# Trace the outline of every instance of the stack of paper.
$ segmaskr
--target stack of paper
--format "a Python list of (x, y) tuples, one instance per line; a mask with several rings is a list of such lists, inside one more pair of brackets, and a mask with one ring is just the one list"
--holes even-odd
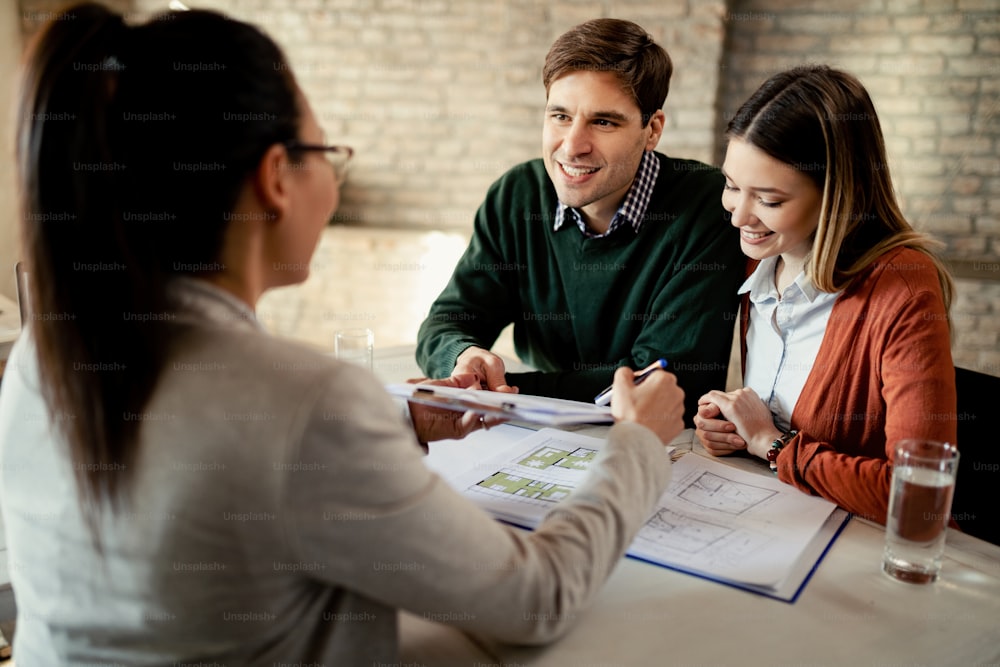
[(485, 390), (462, 389), (429, 385), (403, 384), (390, 384), (385, 387), (390, 394), (415, 402), (453, 410), (470, 411), (481, 414), (497, 416), (510, 420), (552, 426), (593, 423), (612, 423), (613, 419), (609, 408), (582, 402), (535, 396), (496, 392)]

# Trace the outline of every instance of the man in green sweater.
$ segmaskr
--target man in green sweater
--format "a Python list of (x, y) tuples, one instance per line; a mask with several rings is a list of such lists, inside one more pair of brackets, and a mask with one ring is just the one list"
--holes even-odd
[[(547, 55), (542, 75), (547, 94), (543, 134), (543, 157), (514, 167), (492, 185), (477, 214), (472, 238), (450, 281), (433, 305), (418, 334), (417, 361), (427, 376), (441, 377), (460, 372), (477, 372), (490, 389), (592, 401), (621, 365), (639, 369), (663, 357), (687, 395), (685, 419), (690, 425), (699, 395), (725, 384), (737, 306), (737, 289), (744, 277), (745, 260), (720, 203), (724, 180), (717, 169), (696, 161), (676, 159), (654, 152), (664, 127), (663, 107), (673, 67), (668, 55), (638, 24), (614, 19), (597, 19), (577, 26), (558, 38)], [(489, 351), (501, 331), (512, 322), (516, 353), (537, 372), (507, 373), (502, 359)]]

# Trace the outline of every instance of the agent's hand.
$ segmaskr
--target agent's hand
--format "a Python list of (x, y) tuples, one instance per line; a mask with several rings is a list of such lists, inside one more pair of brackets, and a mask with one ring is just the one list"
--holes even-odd
[(482, 348), (473, 346), (466, 349), (458, 357), (452, 373), (452, 378), (457, 375), (474, 374), (478, 376), (481, 382), (482, 388), (505, 393), (518, 393), (518, 388), (507, 385), (505, 374), (505, 364), (500, 357)]
[(651, 374), (639, 385), (634, 385), (635, 373), (630, 369), (623, 367), (616, 370), (613, 382), (614, 397), (611, 407), (613, 416), (617, 422), (633, 422), (645, 426), (654, 432), (664, 444), (670, 443), (683, 429), (684, 391), (678, 387), (675, 374), (664, 371), (658, 371)]
[[(771, 443), (783, 434), (774, 424), (772, 414), (764, 402), (752, 389), (744, 387), (731, 392), (710, 391), (699, 399), (699, 409), (694, 421), (702, 443), (709, 452), (717, 456), (731, 453), (740, 449), (745, 449), (754, 456), (765, 458)], [(732, 429), (714, 423), (723, 415), (732, 425)]]
[(746, 441), (736, 433), (736, 425), (724, 418), (719, 406), (712, 402), (707, 394), (699, 399), (698, 410), (693, 419), (696, 429), (695, 434), (706, 450), (714, 456), (723, 456), (746, 449)]
[[(414, 430), (419, 440), (425, 442), (446, 439), (459, 439), (476, 430), (485, 429), (503, 422), (503, 418), (491, 417), (482, 418), (479, 414), (471, 412), (463, 412), (421, 404), (412, 401), (408, 403)], [(446, 379), (430, 380), (424, 378), (408, 381), (414, 383), (468, 389), (480, 389), (480, 378), (474, 374), (458, 374)]]

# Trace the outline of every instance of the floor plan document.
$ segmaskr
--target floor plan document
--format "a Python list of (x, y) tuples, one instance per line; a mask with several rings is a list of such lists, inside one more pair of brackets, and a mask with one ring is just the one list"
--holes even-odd
[[(688, 453), (674, 463), (673, 480), (628, 551), (630, 556), (788, 601), (793, 601), (849, 515), (824, 499), (809, 496), (773, 478), (740, 470), (696, 453)], [(574, 491), (604, 440), (554, 429), (542, 429), (503, 449), (492, 460), (478, 462), (475, 468), (452, 476), (451, 484), (497, 517), (520, 526), (534, 527), (549, 510)]]

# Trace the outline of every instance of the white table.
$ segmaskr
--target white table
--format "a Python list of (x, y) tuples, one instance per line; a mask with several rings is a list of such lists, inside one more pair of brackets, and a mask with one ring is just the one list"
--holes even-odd
[[(543, 648), (512, 647), (470, 638), (457, 630), (404, 613), (401, 619), (402, 664), (439, 665), (495, 665), (553, 667), (582, 666), (646, 667), (653, 665), (929, 665), (1000, 665), (1000, 547), (955, 531), (949, 531), (942, 574), (938, 582), (927, 587), (893, 581), (880, 571), (884, 527), (853, 517), (829, 551), (795, 603), (790, 604), (628, 558), (624, 559), (575, 627), (563, 639)], [(430, 457), (447, 456), (478, 460), (490, 445), (491, 432), (477, 432), (465, 440), (433, 444)], [(385, 350), (376, 361), (376, 373), (388, 382), (417, 375), (411, 349)], [(766, 475), (765, 464), (746, 458), (718, 459)], [(707, 455), (687, 432), (688, 455)], [(409, 376), (396, 373), (408, 363)]]

